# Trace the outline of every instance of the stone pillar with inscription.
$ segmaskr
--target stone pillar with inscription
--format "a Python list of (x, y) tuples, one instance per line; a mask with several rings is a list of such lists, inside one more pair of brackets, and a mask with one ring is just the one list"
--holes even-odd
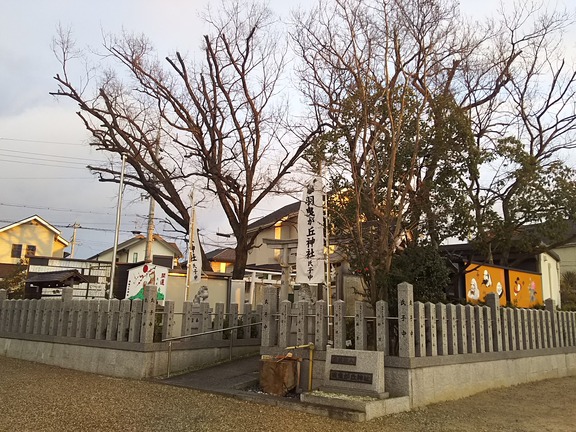
[(140, 338), (140, 330), (142, 319), (142, 300), (137, 298), (132, 301), (130, 315), (130, 320), (128, 342), (139, 342)]
[(473, 310), (474, 314), (475, 321), (476, 343), (476, 352), (481, 353), (485, 352), (484, 319), (484, 308), (480, 306), (475, 306)]
[(310, 343), (309, 336), (308, 319), (307, 319), (309, 303), (305, 301), (301, 301), (297, 303), (297, 319), (296, 328), (297, 330), (296, 345), (302, 345)]
[(131, 300), (127, 299), (120, 300), (119, 320), (116, 338), (117, 341), (128, 341), (130, 324), (131, 312)]
[(398, 325), (399, 347), (399, 357), (405, 357), (410, 358), (415, 357), (414, 328), (414, 317), (413, 286), (410, 284), (405, 282), (398, 285)]
[(280, 302), (279, 316), (278, 323), (278, 346), (281, 348), (285, 348), (290, 345), (291, 317), (290, 313), (292, 308), (292, 303), (288, 300), (284, 300)]
[(496, 293), (490, 293), (486, 295), (486, 304), (490, 307), (491, 311), (492, 323), (493, 341), (493, 349), (496, 353), (502, 351), (502, 333), (500, 315), (499, 309), (500, 309), (499, 301), (500, 301)]
[(341, 349), (345, 348), (346, 336), (345, 309), (345, 304), (343, 300), (336, 300), (333, 305), (334, 309), (334, 348)]
[(467, 353), (477, 353), (476, 338), (476, 324), (475, 319), (474, 310), (472, 305), (469, 304), (465, 306), (465, 311), (467, 346)]
[(262, 332), (261, 345), (264, 347), (271, 347), (276, 345), (276, 325), (277, 299), (278, 293), (277, 288), (271, 285), (267, 285), (264, 289), (264, 301), (262, 313)]
[[(175, 303), (174, 301), (166, 300), (164, 304), (164, 308), (162, 324), (162, 340), (167, 339), (173, 337), (174, 323), (174, 317)], [(220, 304), (223, 310), (224, 304)], [(218, 307), (218, 304), (215, 306)]]
[(508, 308), (505, 308), (506, 312), (508, 316), (509, 339), (509, 349), (512, 351), (517, 349), (516, 332), (516, 325), (515, 316), (512, 309)]
[(424, 304), (415, 300), (413, 309), (414, 315), (414, 324), (415, 346), (415, 357), (426, 357), (426, 328), (424, 308)]
[(437, 332), (437, 347), (438, 355), (448, 355), (448, 329), (447, 320), (446, 305), (439, 302), (436, 306)]
[(119, 299), (112, 299), (109, 301), (108, 320), (108, 324), (106, 328), (106, 340), (113, 340), (117, 337), (118, 331), (120, 301)]
[(355, 304), (355, 317), (354, 321), (355, 325), (354, 329), (355, 337), (355, 349), (360, 350), (367, 350), (367, 323), (366, 319), (367, 311), (367, 303), (358, 301)]
[(155, 324), (155, 315), (157, 300), (157, 287), (154, 285), (144, 286), (144, 300), (142, 308), (142, 316), (140, 328), (141, 328), (139, 341), (142, 343), (152, 343), (153, 341)]
[[(32, 334), (33, 332), (35, 316), (36, 316), (36, 310), (38, 301), (39, 300), (35, 299), (30, 300), (28, 315), (25, 332), (28, 334)], [(2, 324), (2, 320), (0, 316), (0, 327)], [(0, 302), (1, 304), (1, 299)]]
[(502, 351), (509, 351), (508, 317), (506, 313), (506, 308), (501, 308), (499, 309), (500, 313), (501, 326), (502, 338)]
[(389, 354), (388, 349), (389, 351), (388, 339), (389, 335), (388, 316), (388, 303), (381, 300), (376, 303), (376, 350), (384, 352), (385, 356)]
[(437, 343), (437, 339), (438, 335), (437, 330), (436, 307), (430, 301), (424, 304), (425, 309), (426, 329), (426, 356), (437, 356), (438, 352)]
[(465, 354), (468, 352), (467, 343), (468, 340), (466, 332), (466, 325), (465, 306), (460, 304), (456, 306), (457, 328), (457, 334), (458, 354)]
[(326, 347), (328, 339), (328, 332), (327, 309), (327, 304), (325, 300), (321, 300), (316, 302), (315, 307), (315, 332), (314, 343), (318, 350), (324, 350)]
[(453, 355), (458, 354), (458, 332), (457, 330), (458, 326), (457, 324), (456, 307), (454, 304), (448, 304), (446, 307), (447, 333), (448, 351), (448, 355)]

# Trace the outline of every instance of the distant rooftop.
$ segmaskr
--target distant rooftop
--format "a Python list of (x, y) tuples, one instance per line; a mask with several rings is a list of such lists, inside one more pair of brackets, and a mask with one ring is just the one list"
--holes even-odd
[(279, 221), (288, 216), (298, 213), (300, 206), (300, 200), (295, 202), (287, 205), (275, 211), (248, 225), (248, 231), (252, 231), (261, 228), (272, 226)]

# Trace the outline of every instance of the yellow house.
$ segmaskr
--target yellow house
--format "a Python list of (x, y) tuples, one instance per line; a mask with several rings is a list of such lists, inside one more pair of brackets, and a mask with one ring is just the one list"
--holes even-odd
[(64, 250), (70, 243), (62, 237), (60, 231), (40, 217), (35, 215), (7, 226), (0, 228), (0, 263), (5, 264), (18, 264), (30, 256), (60, 257), (64, 257)]

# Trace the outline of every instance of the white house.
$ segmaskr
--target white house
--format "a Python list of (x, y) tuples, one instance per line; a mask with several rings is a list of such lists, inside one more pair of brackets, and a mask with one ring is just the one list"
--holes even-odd
[[(170, 268), (178, 267), (178, 261), (183, 255), (176, 244), (165, 240), (159, 235), (155, 234), (153, 237), (152, 250), (152, 260), (155, 264), (164, 266)], [(137, 235), (133, 238), (118, 244), (116, 259), (117, 263), (135, 263), (144, 261), (146, 248), (146, 237), (143, 235)], [(113, 246), (87, 259), (89, 260), (112, 262)]]

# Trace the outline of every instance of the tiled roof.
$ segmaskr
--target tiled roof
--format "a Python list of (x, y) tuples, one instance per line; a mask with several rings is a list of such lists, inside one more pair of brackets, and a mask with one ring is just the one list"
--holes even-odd
[(252, 231), (258, 228), (264, 227), (268, 227), (273, 225), (277, 222), (288, 216), (293, 215), (298, 213), (300, 206), (300, 200), (295, 202), (287, 205), (275, 211), (252, 223), (248, 227), (248, 231)]
[(29, 283), (41, 284), (44, 283), (63, 283), (71, 281), (77, 283), (88, 282), (83, 275), (82, 275), (76, 270), (64, 270), (62, 271), (58, 271), (38, 273), (29, 276), (26, 282)]
[(232, 248), (221, 248), (210, 252), (206, 252), (206, 256), (209, 261), (232, 263), (236, 262), (235, 261), (235, 250)]

